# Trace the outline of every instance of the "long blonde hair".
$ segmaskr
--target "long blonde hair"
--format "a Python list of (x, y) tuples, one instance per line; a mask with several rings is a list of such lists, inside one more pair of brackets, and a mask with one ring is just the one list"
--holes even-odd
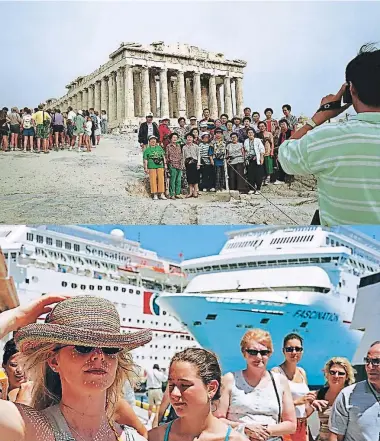
[[(49, 367), (48, 362), (52, 355), (53, 351), (57, 348), (57, 344), (47, 343), (38, 349), (29, 354), (24, 354), (20, 357), (26, 373), (34, 383), (31, 406), (37, 410), (42, 410), (59, 403), (62, 397), (61, 381), (59, 375)], [(117, 354), (118, 364), (114, 381), (110, 387), (106, 390), (106, 411), (108, 418), (113, 419), (116, 404), (122, 395), (122, 389), (127, 379), (133, 387), (138, 381), (137, 367), (133, 362), (131, 354), (125, 350)]]

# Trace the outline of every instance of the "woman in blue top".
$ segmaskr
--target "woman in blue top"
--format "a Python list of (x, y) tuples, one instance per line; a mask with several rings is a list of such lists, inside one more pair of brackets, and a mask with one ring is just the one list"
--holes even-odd
[(217, 358), (212, 352), (199, 348), (189, 348), (174, 355), (170, 363), (168, 383), (170, 402), (179, 418), (175, 420), (150, 430), (148, 436), (148, 441), (192, 441), (196, 439), (200, 441), (248, 441), (245, 437), (217, 418), (213, 414), (214, 407), (213, 402), (220, 398), (221, 378), (221, 370)]

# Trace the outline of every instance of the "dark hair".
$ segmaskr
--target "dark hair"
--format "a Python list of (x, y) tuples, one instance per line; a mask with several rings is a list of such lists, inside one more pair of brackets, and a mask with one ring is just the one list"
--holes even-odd
[(178, 137), (178, 133), (174, 132), (173, 132), (169, 134), (168, 139), (171, 140), (173, 136), (174, 135)]
[(221, 369), (217, 357), (213, 352), (200, 348), (188, 348), (175, 354), (171, 360), (170, 367), (175, 362), (187, 362), (193, 365), (197, 368), (197, 372), (204, 385), (206, 386), (213, 380), (218, 381), (219, 385), (215, 395), (210, 399), (213, 401), (220, 399), (221, 393)]
[(186, 133), (185, 138), (188, 138), (186, 137), (191, 136), (194, 140), (194, 135), (192, 131), (192, 129), (190, 132)]
[(238, 138), (239, 137), (238, 133), (234, 132), (233, 131), (230, 135), (230, 137), (235, 136)]
[(247, 120), (250, 122), (251, 122), (251, 118), (247, 116), (243, 118), (243, 122)]
[(252, 115), (259, 115), (260, 117), (260, 113), (258, 111), (254, 111)]
[(41, 110), (45, 107), (41, 104), (39, 104), (38, 107), (39, 110)]
[(70, 105), (68, 108), (69, 111), (72, 111), (73, 109)]
[(260, 124), (264, 124), (266, 128), (267, 126), (267, 125), (265, 121), (259, 121), (257, 125), (258, 127)]
[(55, 113), (61, 113), (60, 109), (56, 108), (58, 109), (55, 109)]
[(6, 365), (11, 357), (18, 353), (19, 352), (16, 347), (16, 345), (13, 338), (6, 342), (6, 343), (4, 347), (3, 361), (3, 365)]
[(286, 344), (289, 340), (293, 339), (296, 339), (300, 341), (302, 346), (303, 344), (303, 338), (299, 335), (295, 333), (288, 333), (290, 334), (286, 335), (283, 341), (283, 346), (284, 348)]
[(202, 113), (204, 113), (206, 110), (210, 112), (211, 111), (207, 108), (204, 108)]
[(288, 121), (284, 118), (280, 120), (279, 123), (279, 127), (281, 123), (286, 123), (289, 128), (289, 124)]
[(30, 114), (31, 114), (31, 109), (25, 107), (24, 110), (25, 113)]
[(227, 120), (226, 125), (229, 123), (233, 124), (233, 121), (231, 120)]
[(376, 345), (380, 344), (380, 340), (373, 342), (370, 346), (370, 348), (374, 347)]
[(36, 113), (39, 109), (38, 108), (34, 108), (34, 112)]
[(247, 128), (246, 132), (248, 135), (249, 130), (250, 132), (251, 130), (256, 137), (256, 134), (254, 128), (250, 127), (248, 128)]
[(199, 129), (194, 127), (190, 132), (190, 134), (194, 137), (195, 137), (194, 132), (195, 129), (198, 133), (198, 137), (199, 135)]
[(282, 107), (283, 110), (285, 108), (290, 111), (289, 112), (291, 111), (291, 106), (288, 104), (284, 104)]
[(265, 109), (264, 114), (268, 111), (269, 111), (273, 114), (274, 113), (272, 108), (269, 108), (269, 107)]
[(243, 110), (243, 111), (250, 110), (251, 112), (251, 108), (249, 107), (245, 107)]
[(153, 369), (158, 369), (159, 371), (159, 365), (158, 364), (154, 364), (153, 367)]
[(346, 68), (346, 81), (352, 83), (355, 88), (360, 101), (369, 106), (377, 107), (380, 106), (380, 89), (379, 85), (380, 71), (380, 50), (376, 48), (372, 42), (364, 45), (360, 48), (359, 53), (354, 59), (350, 61)]
[(223, 113), (225, 114), (221, 114), (220, 116), (220, 120), (223, 116), (227, 118), (228, 121), (228, 117), (229, 118), (227, 114)]
[(179, 117), (177, 121), (178, 121), (179, 124), (181, 120), (185, 121), (186, 123), (186, 119), (183, 117)]
[(238, 119), (241, 121), (242, 120), (241, 117), (237, 116), (235, 116), (231, 119), (233, 120)]
[(3, 107), (2, 110), (6, 112), (8, 112), (9, 109), (7, 107)]

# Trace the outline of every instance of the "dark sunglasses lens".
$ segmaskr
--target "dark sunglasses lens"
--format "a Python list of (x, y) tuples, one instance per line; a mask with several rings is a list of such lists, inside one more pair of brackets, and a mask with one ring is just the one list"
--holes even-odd
[(74, 346), (75, 351), (82, 354), (87, 354), (93, 351), (94, 349), (93, 347), (79, 346)]
[(380, 358), (373, 358), (365, 357), (364, 360), (367, 365), (371, 364), (370, 363), (374, 366), (380, 366)]
[(338, 371), (332, 370), (330, 370), (330, 375), (335, 376), (337, 373), (338, 375), (339, 376), (344, 376), (346, 375), (345, 372)]
[(117, 348), (102, 348), (103, 353), (109, 355), (113, 355), (118, 353), (123, 349)]
[(286, 347), (285, 350), (285, 352), (290, 353), (294, 352), (294, 351), (298, 353), (303, 351), (303, 348), (301, 347)]

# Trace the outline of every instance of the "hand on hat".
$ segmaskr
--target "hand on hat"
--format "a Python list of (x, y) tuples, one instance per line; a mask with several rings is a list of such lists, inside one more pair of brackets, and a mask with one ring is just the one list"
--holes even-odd
[(67, 299), (69, 296), (60, 295), (54, 294), (43, 296), (25, 305), (19, 306), (14, 310), (15, 316), (15, 330), (25, 326), (32, 323), (35, 323), (39, 317), (43, 314), (49, 313), (53, 308), (54, 304)]

